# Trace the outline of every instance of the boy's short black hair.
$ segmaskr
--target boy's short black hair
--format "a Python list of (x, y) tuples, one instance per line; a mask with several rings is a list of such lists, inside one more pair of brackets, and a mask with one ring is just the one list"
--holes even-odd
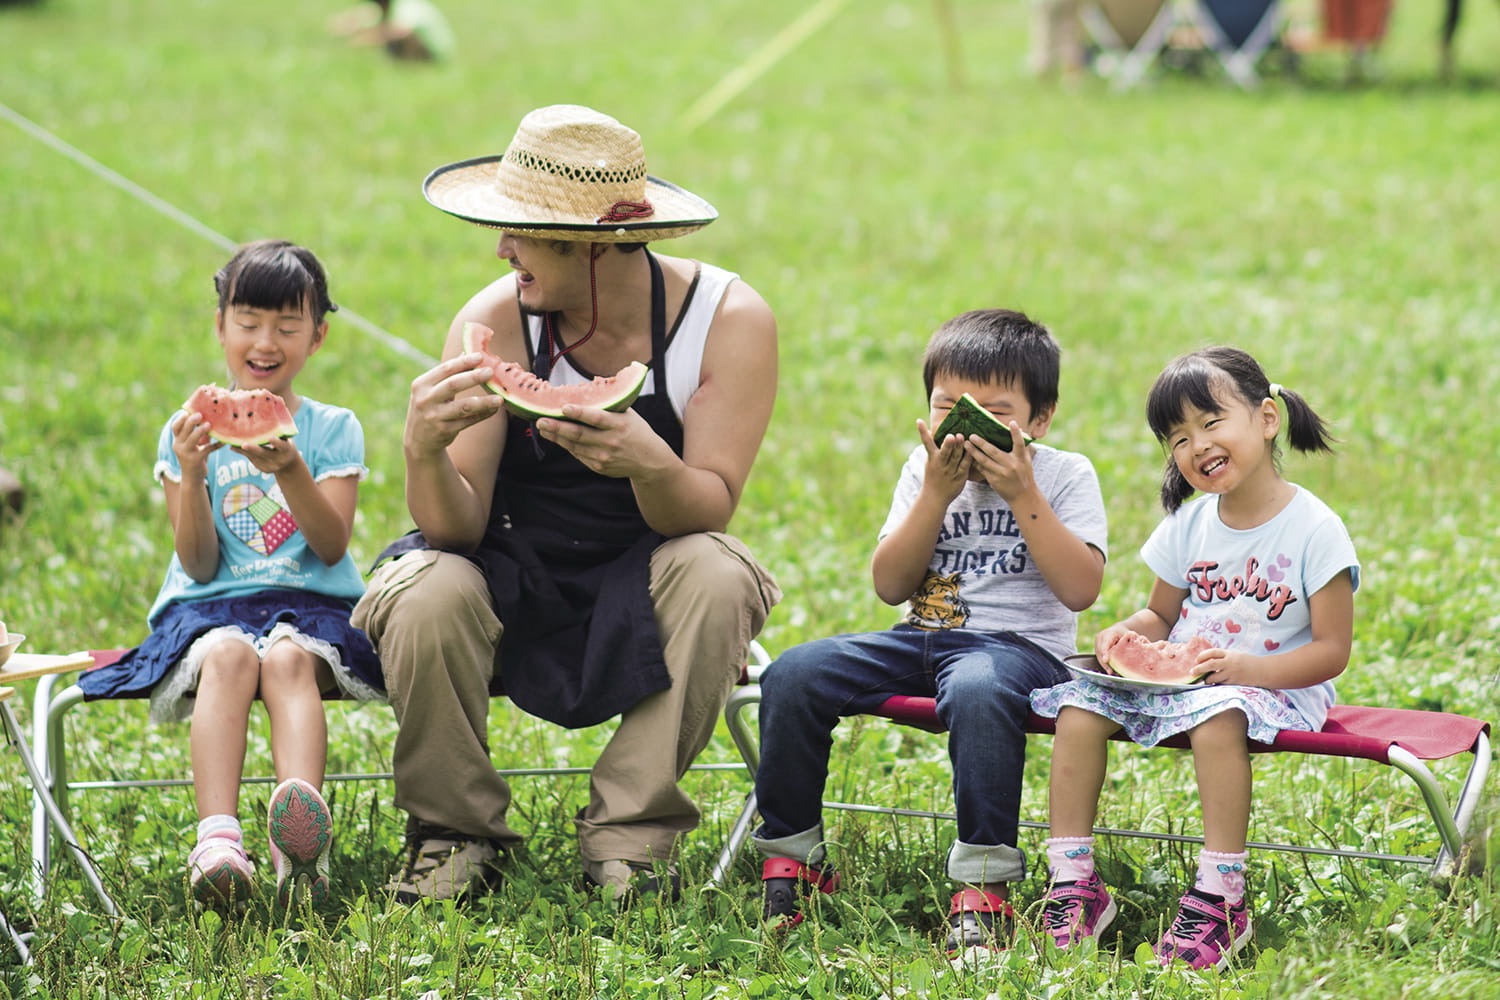
[(924, 353), (923, 378), (929, 399), (936, 379), (943, 374), (988, 383), (1018, 382), (1034, 416), (1049, 411), (1057, 404), (1060, 366), (1060, 348), (1048, 329), (1020, 312), (1006, 309), (981, 309), (963, 313), (945, 322), (933, 335)]

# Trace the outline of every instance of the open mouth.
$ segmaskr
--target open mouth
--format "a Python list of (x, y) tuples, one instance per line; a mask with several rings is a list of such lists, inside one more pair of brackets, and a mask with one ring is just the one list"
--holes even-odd
[(1206, 477), (1211, 478), (1228, 465), (1228, 458), (1220, 456), (1205, 463), (1199, 467), (1200, 474)]
[(252, 360), (246, 360), (246, 367), (254, 374), (263, 376), (274, 372), (279, 366), (279, 362), (268, 362)]

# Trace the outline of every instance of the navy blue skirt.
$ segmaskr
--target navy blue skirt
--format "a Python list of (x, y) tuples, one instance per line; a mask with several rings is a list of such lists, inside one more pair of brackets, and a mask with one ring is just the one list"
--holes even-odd
[(330, 664), (341, 689), (351, 693), (383, 695), (384, 682), (379, 661), (367, 636), (349, 622), (353, 604), (328, 596), (300, 590), (270, 589), (250, 595), (174, 603), (165, 608), (148, 638), (111, 665), (84, 672), (78, 682), (87, 700), (146, 697), (183, 659), (195, 641), (209, 631), (226, 626), (236, 627), (253, 637), (264, 638), (283, 622), (305, 637), (335, 648), (341, 663)]

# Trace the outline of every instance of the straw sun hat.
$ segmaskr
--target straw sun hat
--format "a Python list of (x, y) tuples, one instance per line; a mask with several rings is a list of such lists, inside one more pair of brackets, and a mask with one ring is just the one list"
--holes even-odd
[(600, 243), (643, 242), (675, 238), (702, 228), (718, 217), (713, 205), (688, 191), (647, 174), (641, 136), (609, 116), (579, 105), (554, 105), (526, 114), (504, 155), (462, 161), (437, 168), (424, 180), (423, 193), (433, 206), (469, 222), (525, 236)]

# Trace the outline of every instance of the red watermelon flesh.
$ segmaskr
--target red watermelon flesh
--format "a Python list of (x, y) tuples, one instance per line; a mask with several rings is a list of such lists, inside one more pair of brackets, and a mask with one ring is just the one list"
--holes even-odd
[(1212, 643), (1198, 635), (1184, 643), (1163, 641), (1151, 642), (1138, 633), (1130, 632), (1110, 649), (1108, 668), (1119, 676), (1138, 680), (1186, 684), (1195, 683), (1211, 672), (1196, 662), (1200, 653), (1213, 647)]
[(493, 368), (494, 375), (483, 387), (488, 391), (503, 397), (508, 410), (527, 421), (545, 417), (563, 420), (562, 406), (572, 404), (617, 412), (627, 409), (640, 393), (650, 369), (638, 362), (631, 362), (613, 376), (593, 378), (590, 382), (565, 385), (553, 385), (516, 363), (504, 360), (488, 351), (494, 331), (481, 324), (466, 321), (462, 334), (462, 346), (466, 352), (484, 354), (482, 365)]
[(224, 444), (246, 448), (263, 446), (275, 440), (293, 437), (298, 431), (284, 399), (266, 389), (242, 390), (227, 389), (211, 384), (199, 386), (183, 406), (184, 410), (201, 414), (211, 438)]

